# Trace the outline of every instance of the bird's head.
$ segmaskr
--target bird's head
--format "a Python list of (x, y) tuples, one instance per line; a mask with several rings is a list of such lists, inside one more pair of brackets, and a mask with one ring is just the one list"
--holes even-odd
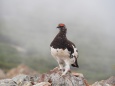
[(58, 24), (57, 28), (61, 28), (65, 27), (65, 24), (61, 23), (59, 24)]
[(60, 31), (66, 33), (67, 30), (65, 24), (61, 23), (59, 25), (58, 23), (57, 29), (58, 27)]

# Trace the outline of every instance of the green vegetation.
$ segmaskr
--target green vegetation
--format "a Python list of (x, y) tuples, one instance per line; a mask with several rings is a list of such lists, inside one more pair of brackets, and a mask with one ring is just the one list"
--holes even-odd
[(25, 61), (24, 64), (25, 64), (36, 70), (41, 73), (47, 72), (55, 67), (56, 67), (55, 61), (54, 61), (51, 59), (50, 58), (48, 59), (35, 57), (28, 57), (30, 58), (25, 58), (26, 63)]
[(22, 64), (22, 63), (27, 65), (36, 70), (42, 73), (47, 71), (55, 67), (56, 65), (54, 60), (53, 62), (54, 58), (53, 60), (50, 58), (48, 58), (48, 60), (44, 58), (39, 57), (30, 55), (30, 56), (19, 55), (21, 54), (14, 48), (10, 45), (6, 43), (0, 43), (0, 68), (5, 69), (3, 70), (7, 71), (12, 68), (18, 66), (16, 65)]
[(15, 49), (8, 44), (4, 43), (0, 43), (0, 68), (1, 68), (7, 71), (9, 69), (18, 65), (19, 63), (20, 65), (21, 60), (19, 55), (17, 51), (15, 50), (17, 49)]

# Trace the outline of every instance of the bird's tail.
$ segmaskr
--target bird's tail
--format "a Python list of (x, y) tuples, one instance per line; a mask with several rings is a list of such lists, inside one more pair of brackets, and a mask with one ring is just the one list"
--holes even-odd
[(78, 62), (77, 61), (77, 57), (74, 64), (71, 64), (71, 66), (76, 67), (80, 68), (79, 67)]

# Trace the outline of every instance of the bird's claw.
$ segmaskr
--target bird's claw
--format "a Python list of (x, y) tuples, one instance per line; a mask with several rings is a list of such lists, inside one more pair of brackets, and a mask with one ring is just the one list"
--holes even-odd
[(64, 72), (66, 70), (64, 69), (60, 69), (58, 70)]

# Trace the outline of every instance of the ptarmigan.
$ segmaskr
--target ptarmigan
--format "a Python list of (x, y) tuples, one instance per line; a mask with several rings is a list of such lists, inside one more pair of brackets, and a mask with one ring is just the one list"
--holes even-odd
[(59, 28), (59, 32), (51, 43), (50, 45), (51, 49), (51, 54), (57, 61), (59, 65), (60, 70), (62, 70), (63, 74), (62, 72), (62, 76), (66, 74), (66, 73), (70, 71), (70, 66), (77, 67), (79, 67), (77, 61), (78, 55), (78, 51), (75, 45), (75, 44), (68, 40), (66, 36), (67, 30), (66, 26), (64, 25), (66, 24), (60, 23), (57, 28)]

